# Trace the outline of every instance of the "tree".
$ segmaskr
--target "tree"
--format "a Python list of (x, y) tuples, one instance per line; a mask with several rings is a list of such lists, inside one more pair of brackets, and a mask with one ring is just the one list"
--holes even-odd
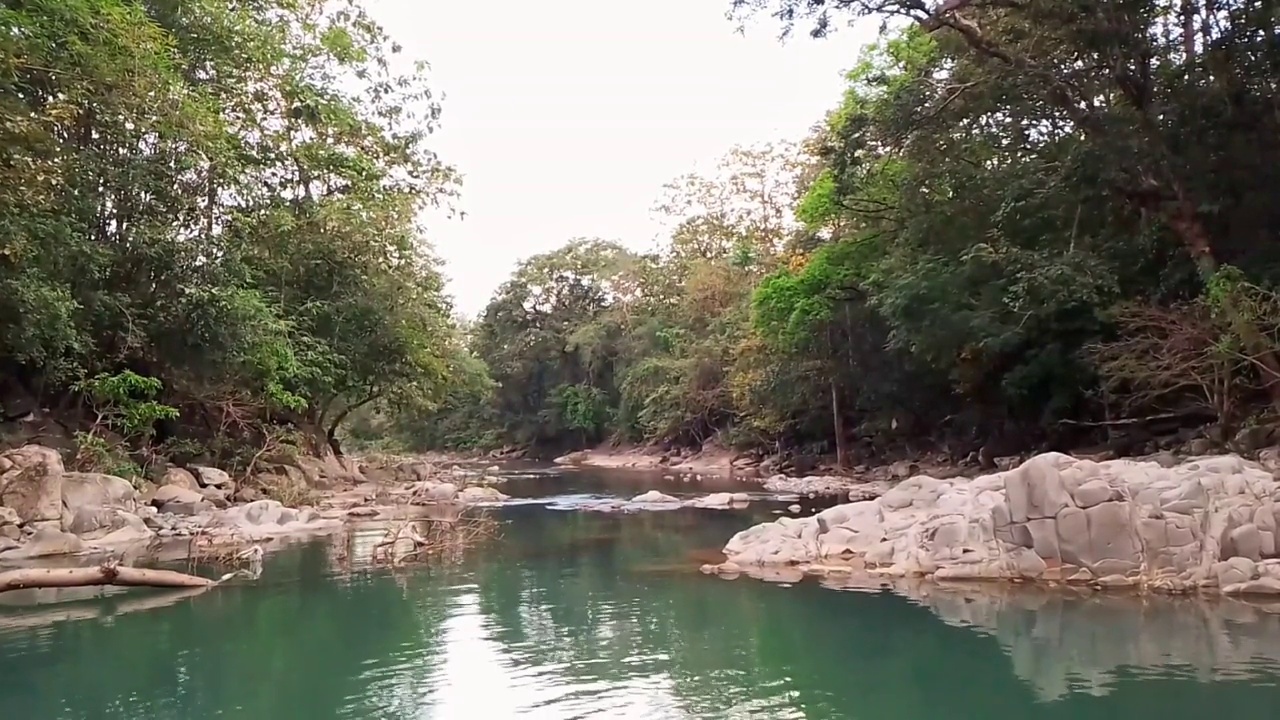
[(338, 452), (337, 429), (361, 406), (430, 400), (444, 386), (450, 321), (441, 275), (417, 219), (421, 208), (450, 200), (457, 178), (426, 146), (440, 111), (420, 72), (396, 73), (389, 58), (400, 51), (354, 1), (108, 0), (23, 0), (0, 8), (0, 23), (11, 30), (0, 43), (0, 133), (7, 154), (0, 166), (0, 201), (8, 208), (0, 224), (0, 370), (74, 426), (91, 419), (85, 379), (131, 375), (164, 388), (156, 402), (179, 410), (179, 418), (157, 418), (157, 432), (136, 433), (130, 451), (192, 438), (216, 453), (235, 456), (286, 426), (302, 432), (315, 452)]

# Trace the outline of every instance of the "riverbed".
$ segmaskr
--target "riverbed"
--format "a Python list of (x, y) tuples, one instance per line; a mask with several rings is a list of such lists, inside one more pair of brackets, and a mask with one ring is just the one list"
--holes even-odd
[(791, 501), (760, 499), (744, 511), (686, 509), (621, 514), (580, 511), (582, 506), (651, 489), (687, 495), (750, 488), (718, 478), (692, 482), (643, 474), (572, 471), (519, 473), (503, 491), (529, 500), (499, 509), (501, 536), (457, 566), (394, 572), (369, 568), (366, 555), (382, 534), (372, 529), (298, 545), (267, 557), (262, 577), (194, 596), (153, 591), (113, 592), (101, 598), (33, 607), (0, 606), (0, 717), (36, 720), (248, 718), (252, 720), (582, 718), (723, 718), (903, 720), (954, 720), (1260, 717), (1280, 709), (1280, 612), (1247, 603), (1046, 592), (1017, 588), (899, 586), (898, 591), (714, 578), (697, 571), (729, 536), (784, 509)]

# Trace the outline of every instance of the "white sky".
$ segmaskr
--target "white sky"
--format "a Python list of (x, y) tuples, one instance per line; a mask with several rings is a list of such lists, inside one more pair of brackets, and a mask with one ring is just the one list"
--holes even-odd
[(461, 204), (465, 220), (431, 220), (431, 239), (444, 261), (458, 309), (469, 316), (478, 313), (520, 259), (556, 248), (572, 237), (601, 237), (639, 248), (652, 248), (659, 228), (650, 211), (663, 183), (685, 172), (708, 166), (733, 145), (800, 137), (840, 100), (844, 71), (854, 64), (859, 47), (872, 38), (866, 32), (842, 31), (823, 41), (801, 34), (784, 44), (777, 42), (777, 24), (762, 16), (743, 37), (726, 17), (730, 0), (367, 0), (370, 10), (412, 58), (432, 63), (431, 86), (444, 94), (442, 125), (431, 146), (464, 175)]

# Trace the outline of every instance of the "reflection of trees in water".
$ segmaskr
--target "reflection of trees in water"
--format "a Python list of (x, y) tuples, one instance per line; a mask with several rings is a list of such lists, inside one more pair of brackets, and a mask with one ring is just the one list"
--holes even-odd
[[(915, 604), (887, 592), (873, 595), (834, 592), (808, 583), (790, 589), (748, 580), (725, 582), (695, 574), (641, 571), (682, 555), (690, 540), (667, 526), (671, 513), (621, 518), (581, 515), (554, 522), (521, 524), (517, 537), (541, 550), (520, 567), (496, 559), (480, 567), (481, 608), (490, 618), (492, 637), (506, 647), (517, 665), (556, 665), (566, 677), (584, 682), (666, 673), (690, 714), (722, 715), (731, 707), (783, 718), (782, 705), (804, 709), (809, 717), (926, 718), (1078, 718), (1081, 711), (1113, 713), (1118, 709), (1133, 717), (1189, 718), (1232, 706), (1242, 713), (1271, 707), (1268, 690), (1241, 676), (1257, 652), (1280, 652), (1279, 619), (1257, 615), (1248, 627), (1233, 627), (1228, 606), (1190, 608), (1172, 601), (1078, 602), (1055, 593), (1027, 604), (1008, 600), (1026, 589), (1007, 588), (1007, 596), (984, 595), (979, 587), (962, 596), (914, 588)], [(1178, 661), (1202, 667), (1198, 677), (1223, 680), (1212, 685), (1194, 681), (1197, 675), (1169, 665)]]
[[(325, 549), (317, 544), (274, 557), (263, 580), (251, 586), (229, 586), (156, 611), (122, 614), (98, 621), (64, 622), (48, 626), (41, 633), (0, 637), (0, 691), (7, 718), (198, 718), (239, 708), (232, 716), (251, 718), (322, 718), (339, 716), (338, 709), (358, 703), (342, 716), (376, 717), (400, 701), (399, 717), (412, 717), (412, 699), (399, 692), (380, 692), (379, 683), (392, 682), (396, 663), (416, 664), (430, 662), (447, 605), (425, 605), (407, 601), (405, 590), (384, 579), (358, 575), (341, 584), (323, 576)], [(413, 658), (403, 656), (406, 643), (414, 648)]]
[[(443, 657), (444, 627), (465, 596), (511, 672), (578, 691), (658, 679), (690, 716), (1011, 720), (1076, 720), (1081, 717), (1246, 717), (1274, 707), (1274, 692), (1239, 678), (1254, 656), (1280, 653), (1280, 619), (1237, 603), (1141, 602), (1098, 596), (1081, 603), (1056, 594), (902, 586), (911, 603), (895, 595), (838, 592), (809, 583), (787, 588), (746, 579), (728, 582), (676, 569), (689, 550), (729, 535), (724, 526), (745, 520), (681, 512), (625, 516), (534, 511), (513, 514), (501, 544), (458, 569), (434, 568), (399, 574), (357, 573), (338, 581), (326, 574), (326, 549), (312, 545), (273, 557), (262, 580), (174, 602), (140, 594), (129, 602), (156, 600), (149, 612), (124, 612), (104, 618), (0, 631), (0, 703), (5, 718), (198, 718), (220, 711), (246, 718), (415, 718), (430, 693)], [(1199, 671), (1152, 668), (1171, 661), (1188, 663)]]
[(1125, 594), (1083, 593), (1002, 586), (928, 586), (922, 583), (900, 584), (899, 591), (929, 608), (945, 622), (994, 636), (1009, 655), (1014, 674), (1033, 686), (1039, 698), (1050, 701), (1076, 691), (1105, 696), (1120, 678), (1143, 672), (1143, 668), (1164, 668), (1205, 683), (1278, 674), (1280, 667), (1280, 602), (1253, 603), (1229, 598), (1143, 598)]

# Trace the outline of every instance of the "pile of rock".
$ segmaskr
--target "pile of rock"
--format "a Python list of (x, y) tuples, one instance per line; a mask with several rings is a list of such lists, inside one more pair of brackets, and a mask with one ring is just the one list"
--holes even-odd
[(892, 487), (891, 483), (884, 481), (864, 481), (842, 476), (828, 476), (816, 475), (800, 477), (790, 477), (779, 473), (763, 480), (762, 484), (765, 489), (774, 492), (811, 496), (847, 496), (850, 501), (870, 500), (880, 496)]
[(1225, 593), (1280, 593), (1280, 554), (1275, 533), (1280, 520), (1280, 485), (1265, 468), (1234, 455), (1196, 458), (1168, 468), (1160, 463), (1123, 460), (1097, 462), (1051, 453), (1034, 457), (1013, 470), (967, 479), (909, 478), (877, 499), (835, 506), (807, 519), (784, 518), (737, 533), (724, 548), (728, 562), (707, 569), (732, 574), (748, 566), (779, 565), (821, 574), (862, 568), (894, 576), (924, 576), (942, 580), (1019, 580), (1092, 584), (1096, 586), (1140, 586), (1168, 593), (1215, 587)]
[(148, 542), (155, 537), (182, 537), (198, 533), (236, 535), (251, 539), (270, 535), (305, 531), (332, 524), (309, 509), (292, 510), (273, 500), (259, 500), (233, 508), (231, 502), (248, 499), (226, 472), (212, 467), (169, 468), (161, 485), (141, 493), (125, 479), (106, 474), (67, 472), (58, 451), (41, 446), (29, 445), (0, 454), (0, 560), (25, 559), (68, 554)]

